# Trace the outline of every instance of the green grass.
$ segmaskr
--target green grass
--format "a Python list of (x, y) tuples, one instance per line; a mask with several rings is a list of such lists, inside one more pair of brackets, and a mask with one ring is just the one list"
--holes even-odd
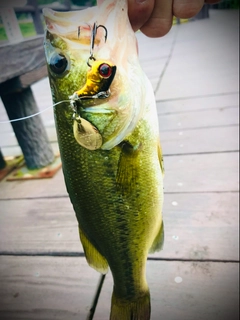
[(30, 37), (36, 35), (36, 33), (34, 25), (32, 22), (28, 22), (22, 23), (20, 22), (19, 24), (21, 32), (22, 32), (23, 37)]
[[(19, 22), (19, 26), (21, 31), (24, 38), (30, 37), (36, 35), (36, 30), (35, 32), (34, 24), (31, 22)], [(2, 41), (7, 40), (7, 36), (3, 26), (4, 25), (0, 25), (0, 41)]]
[(0, 27), (0, 41), (5, 40), (7, 40), (7, 36), (3, 26), (1, 24)]

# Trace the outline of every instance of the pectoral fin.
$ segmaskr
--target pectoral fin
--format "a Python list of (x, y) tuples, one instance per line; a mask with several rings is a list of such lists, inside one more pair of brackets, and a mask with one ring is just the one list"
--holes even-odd
[(101, 255), (98, 251), (92, 244), (80, 229), (79, 227), (79, 229), (80, 239), (83, 246), (84, 251), (88, 264), (97, 271), (103, 274), (106, 274), (108, 271), (108, 263), (104, 256)]
[(118, 189), (124, 194), (132, 193), (131, 192), (136, 183), (138, 176), (139, 165), (138, 156), (139, 152), (141, 148), (141, 144), (135, 147), (133, 147), (128, 141), (124, 141), (118, 146), (122, 148), (121, 154), (119, 160), (116, 181)]
[(149, 251), (149, 253), (153, 253), (157, 251), (159, 251), (163, 249), (164, 239), (164, 224), (162, 220), (162, 223), (158, 233), (154, 240), (152, 245)]

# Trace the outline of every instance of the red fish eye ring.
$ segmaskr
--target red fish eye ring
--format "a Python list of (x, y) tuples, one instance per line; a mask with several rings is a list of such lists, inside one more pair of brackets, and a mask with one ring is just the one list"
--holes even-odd
[(100, 75), (104, 78), (108, 78), (110, 77), (112, 73), (112, 69), (108, 64), (104, 63), (99, 66), (99, 71)]

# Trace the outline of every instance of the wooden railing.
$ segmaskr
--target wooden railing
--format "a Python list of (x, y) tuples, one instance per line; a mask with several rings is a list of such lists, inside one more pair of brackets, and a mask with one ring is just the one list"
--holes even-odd
[[(43, 46), (43, 35), (44, 31), (41, 14), (43, 6), (38, 5), (37, 0), (28, 0), (26, 6), (10, 8), (6, 6), (0, 6), (1, 15), (8, 40), (0, 44), (0, 51), (1, 61), (5, 61), (0, 66), (0, 95), (10, 120), (21, 118), (23, 114), (27, 116), (37, 113), (38, 109), (31, 89), (31, 85), (42, 78), (47, 76), (47, 71)], [(54, 158), (53, 150), (51, 148), (43, 125), (40, 116), (17, 122), (12, 122), (12, 126), (19, 144), (22, 150), (26, 164), (29, 169), (36, 169), (50, 164)], [(37, 36), (23, 39), (16, 17), (16, 13), (31, 13)], [(73, 6), (70, 0), (64, 0), (62, 4), (58, 3), (46, 6), (58, 11), (80, 10), (92, 5), (94, 1), (85, 1), (83, 6)], [(0, 149), (0, 169), (6, 165)]]
[(58, 3), (55, 2), (51, 4), (45, 5), (38, 5), (38, 1), (36, 0), (28, 0), (26, 5), (21, 7), (14, 7), (15, 12), (18, 13), (30, 13), (32, 17), (35, 28), (37, 34), (43, 34), (44, 30), (42, 22), (41, 15), (43, 7), (47, 7), (53, 9), (57, 11), (63, 11), (80, 10), (93, 5), (94, 1), (83, 1), (84, 5), (81, 6), (77, 6), (72, 4), (71, 0), (64, 0), (62, 4), (58, 2)]

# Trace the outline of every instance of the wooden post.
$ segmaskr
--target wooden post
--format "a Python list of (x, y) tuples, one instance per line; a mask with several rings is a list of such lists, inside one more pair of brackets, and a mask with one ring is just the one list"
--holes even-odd
[(3, 155), (1, 151), (1, 148), (0, 151), (0, 170), (3, 169), (6, 165), (6, 161), (4, 159)]
[[(24, 120), (11, 123), (17, 139), (23, 153), (27, 167), (30, 169), (38, 169), (46, 166), (53, 162), (54, 158), (54, 155), (50, 145), (49, 144), (45, 129), (42, 123), (40, 116), (36, 116), (31, 118)], [(38, 110), (32, 91), (30, 87), (28, 87), (19, 92), (13, 92), (1, 95), (1, 97), (7, 112), (10, 120), (28, 116), (34, 114), (38, 112)]]
[(38, 7), (37, 0), (28, 0), (28, 5), (30, 5), (35, 9), (33, 10), (35, 11), (31, 12), (33, 21), (34, 23), (35, 29), (38, 35), (39, 34), (44, 34), (44, 30), (41, 18), (41, 15)]
[(23, 38), (15, 13), (14, 9), (11, 7), (1, 7), (2, 4), (0, 4), (0, 15), (2, 19), (5, 31), (9, 42), (14, 42), (23, 40)]

